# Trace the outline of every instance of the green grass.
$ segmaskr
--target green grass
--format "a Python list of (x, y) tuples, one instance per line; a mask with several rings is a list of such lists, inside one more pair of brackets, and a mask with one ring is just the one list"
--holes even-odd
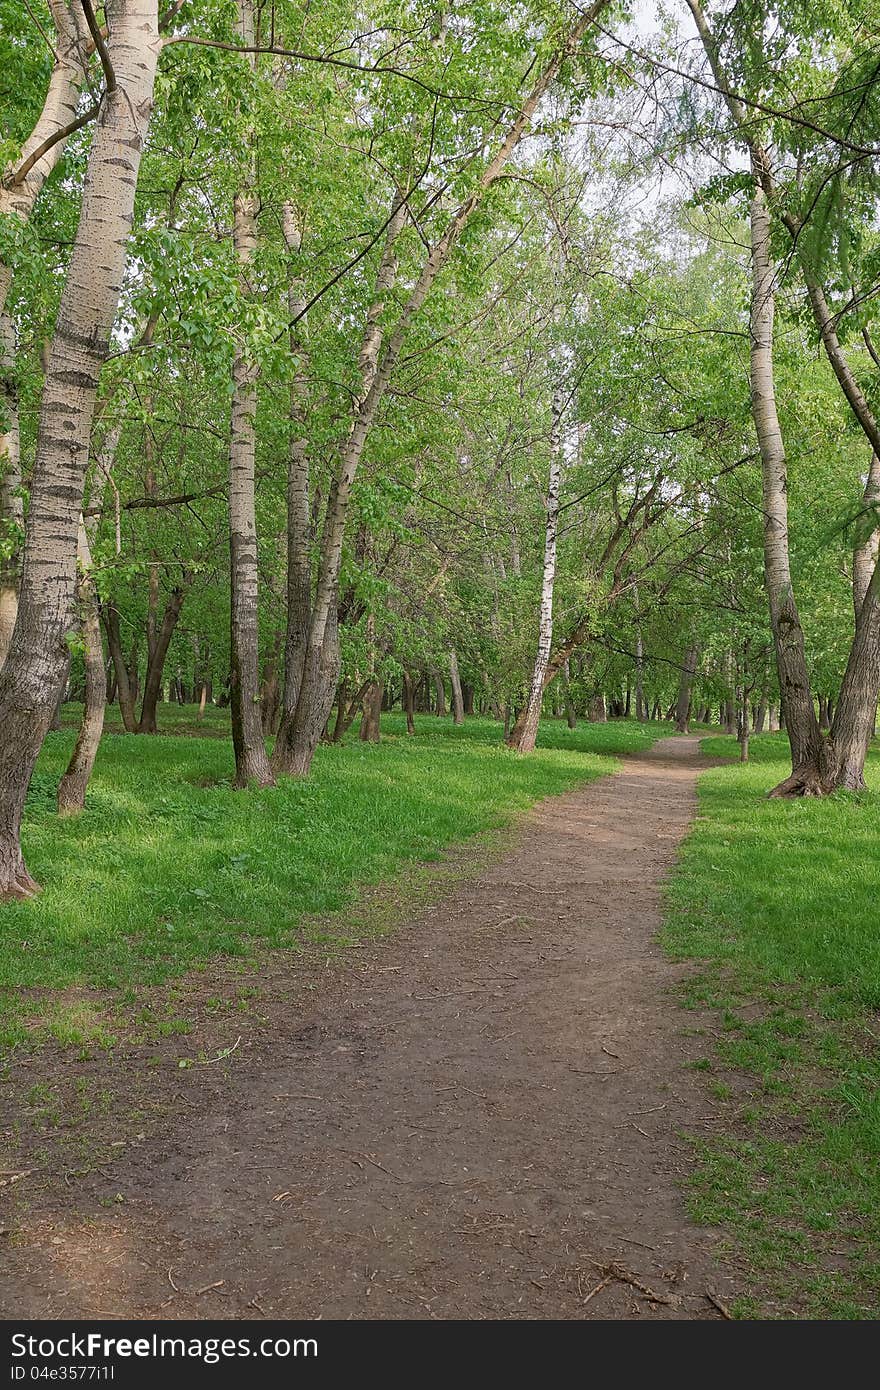
[[(703, 1064), (721, 1118), (721, 1136), (698, 1145), (698, 1168), (690, 1191), (696, 1218), (727, 1229), (732, 1246), (751, 1269), (757, 1294), (739, 1310), (743, 1315), (880, 1318), (880, 826), (880, 754), (871, 752), (866, 793), (819, 800), (769, 801), (764, 795), (788, 770), (785, 736), (755, 737), (752, 762), (716, 768), (700, 779), (700, 814), (668, 891), (667, 947), (678, 956), (705, 961), (703, 973), (688, 986), (688, 1003), (717, 1009), (720, 1021), (714, 1044)], [(701, 745), (710, 756), (732, 756), (732, 739), (708, 738)]]
[[(34, 775), (23, 833), (25, 859), (45, 891), (36, 899), (3, 908), (4, 949), (0, 957), (0, 1041), (13, 1042), (34, 1034), (33, 1016), (45, 1014), (50, 1032), (73, 1043), (102, 1028), (89, 1000), (76, 996), (76, 989), (123, 990), (161, 982), (215, 956), (252, 956), (258, 945), (295, 945), (308, 915), (338, 912), (352, 901), (358, 886), (391, 880), (406, 863), (437, 860), (450, 844), (504, 825), (533, 802), (614, 770), (616, 754), (649, 746), (666, 728), (632, 723), (582, 724), (572, 732), (559, 720), (542, 725), (539, 752), (524, 759), (502, 747), (499, 725), (475, 717), (456, 730), (450, 721), (423, 715), (416, 737), (406, 737), (402, 715), (385, 716), (381, 746), (362, 745), (356, 740), (318, 750), (312, 777), (260, 792), (231, 790), (232, 752), (227, 739), (186, 736), (194, 724), (194, 711), (164, 706), (159, 719), (175, 726), (180, 737), (104, 737), (83, 815), (60, 821), (54, 813), (55, 788), (72, 746), (72, 729), (49, 734)], [(224, 711), (211, 711), (214, 732), (223, 732)]]

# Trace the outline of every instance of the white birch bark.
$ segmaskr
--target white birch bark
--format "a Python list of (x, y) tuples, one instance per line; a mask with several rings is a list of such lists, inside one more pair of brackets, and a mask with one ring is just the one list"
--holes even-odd
[(557, 560), (560, 495), (562, 473), (562, 423), (564, 404), (563, 380), (557, 379), (553, 396), (550, 441), (550, 457), (545, 512), (545, 536), (539, 616), (539, 631), (537, 652), (525, 705), (508, 739), (509, 746), (522, 753), (534, 751), (553, 639), (553, 607)]
[(32, 769), (53, 713), (68, 654), (66, 637), (75, 625), (77, 535), (99, 375), (108, 349), (123, 277), (139, 167), (150, 118), (159, 49), (157, 0), (113, 0), (108, 4), (109, 52), (116, 78), (116, 90), (106, 93), (94, 129), (77, 231), (48, 360), (42, 399), (21, 579), (18, 618), (0, 684), (0, 895), (24, 896), (37, 890), (22, 861), (19, 824)]

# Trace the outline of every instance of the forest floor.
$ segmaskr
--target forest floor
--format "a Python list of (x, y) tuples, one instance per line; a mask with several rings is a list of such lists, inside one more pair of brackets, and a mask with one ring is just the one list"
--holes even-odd
[[(639, 1318), (720, 1318), (740, 1285), (720, 1258), (721, 1235), (689, 1218), (681, 1187), (692, 1167), (692, 1143), (714, 1119), (700, 1070), (699, 1015), (682, 1014), (676, 997), (693, 968), (672, 963), (657, 944), (663, 879), (694, 816), (700, 759), (697, 738), (676, 738), (629, 757), (617, 773), (550, 799), (522, 817), (501, 853), (472, 844), (447, 856), (445, 890), (427, 906), (411, 905), (395, 934), (335, 953), (317, 939), (308, 950), (269, 952), (256, 978), (216, 960), (170, 984), (152, 986), (154, 1010), (164, 997), (195, 1023), (186, 1041), (171, 1035), (105, 1049), (20, 1051), (10, 1067), (17, 1092), (30, 1086), (31, 1113), (51, 1122), (35, 1128), (33, 1171), (7, 1192), (0, 1312), (7, 1317)], [(390, 910), (381, 887), (366, 891), (384, 922)], [(64, 1101), (51, 1073), (53, 1056), (63, 1070)]]

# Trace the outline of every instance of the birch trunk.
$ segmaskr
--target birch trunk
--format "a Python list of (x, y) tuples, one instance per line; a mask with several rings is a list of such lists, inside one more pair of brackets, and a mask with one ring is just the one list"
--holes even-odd
[[(59, 815), (74, 814), (82, 810), (102, 735), (108, 694), (101, 633), (100, 610), (93, 574), (92, 552), (100, 521), (100, 510), (86, 519), (81, 513), (77, 541), (79, 576), (79, 598), (85, 669), (85, 685), (83, 717), (70, 762), (58, 786), (57, 805)], [(98, 472), (103, 478), (101, 511), (109, 488), (122, 430), (120, 423), (110, 429), (103, 443), (98, 462)]]
[[(236, 347), (232, 373), (232, 397), (229, 474), (230, 579), (230, 698), (232, 733), (236, 769), (233, 785), (237, 788), (272, 785), (274, 780), (265, 746), (260, 701), (258, 618), (259, 592), (255, 492), (257, 373), (246, 345)], [(244, 293), (248, 293), (248, 273), (256, 248), (257, 237), (253, 155), (249, 151), (247, 180), (235, 198), (233, 217), (233, 242)], [(254, 46), (253, 0), (238, 0), (239, 33), (243, 44)], [(253, 68), (254, 54), (247, 57)]]
[(311, 552), (310, 477), (307, 440), (305, 435), (306, 385), (302, 362), (303, 350), (298, 320), (305, 307), (303, 281), (297, 273), (297, 261), (301, 248), (301, 232), (291, 204), (285, 203), (282, 210), (282, 228), (289, 259), (287, 299), (291, 326), (289, 340), (291, 355), (297, 365), (290, 388), (289, 406), (290, 438), (288, 450), (287, 497), (287, 611), (284, 664), (284, 681), (281, 722), (270, 765), (275, 773), (290, 772), (292, 751), (290, 737), (302, 680), (311, 612)]
[(508, 746), (521, 754), (534, 751), (553, 639), (553, 606), (557, 556), (560, 495), (562, 471), (562, 422), (564, 406), (563, 382), (557, 379), (552, 402), (548, 483), (545, 510), (545, 537), (539, 619), (539, 635), (537, 652), (526, 701), (508, 738)]
[(115, 90), (105, 93), (94, 131), (86, 174), (79, 222), (60, 305), (44, 383), (26, 533), (17, 622), (0, 681), (0, 896), (28, 896), (38, 888), (21, 859), (20, 817), (33, 767), (50, 721), (66, 666), (66, 637), (74, 625), (76, 582), (76, 542), (99, 374), (108, 349), (122, 281), (140, 160), (149, 122), (159, 50), (156, 0), (118, 0), (110, 6), (109, 53), (116, 79)]
[(57, 794), (57, 808), (60, 815), (76, 814), (84, 808), (86, 793), (103, 731), (106, 696), (106, 680), (98, 603), (92, 573), (92, 552), (86, 524), (81, 517), (78, 534), (78, 559), (80, 568), (79, 599), (82, 611), (82, 635), (84, 647), (85, 689), (83, 718), (68, 766), (59, 783)]
[[(10, 165), (0, 186), (0, 216), (12, 216), (25, 223), (29, 220), (42, 187), (61, 156), (65, 142), (59, 139), (35, 159), (47, 140), (74, 120), (79, 93), (84, 81), (88, 47), (88, 32), (79, 5), (70, 6), (63, 0), (50, 0), (49, 6), (55, 26), (55, 60), (42, 110), (17, 159)], [(19, 494), (21, 483), (15, 332), (11, 316), (5, 307), (12, 280), (12, 268), (0, 258), (0, 541), (12, 546), (10, 555), (0, 559), (0, 669), (4, 664), (17, 614), (21, 558), (20, 543), (24, 527), (23, 503)]]

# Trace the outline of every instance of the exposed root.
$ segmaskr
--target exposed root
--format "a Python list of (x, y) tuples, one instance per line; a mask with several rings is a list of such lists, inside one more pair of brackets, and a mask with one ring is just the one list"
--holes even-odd
[(7, 901), (20, 901), (29, 899), (39, 894), (42, 890), (40, 886), (27, 871), (22, 863), (18, 870), (7, 884), (0, 886), (0, 902)]
[(796, 770), (768, 793), (768, 798), (788, 798), (822, 796), (826, 795), (833, 789), (825, 785), (817, 771)]

